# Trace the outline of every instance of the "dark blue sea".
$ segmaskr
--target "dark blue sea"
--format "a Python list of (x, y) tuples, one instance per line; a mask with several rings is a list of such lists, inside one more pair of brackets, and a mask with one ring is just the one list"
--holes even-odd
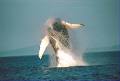
[(95, 52), (85, 53), (83, 56), (85, 62), (89, 64), (88, 66), (83, 66), (65, 67), (63, 68), (62, 66), (61, 68), (53, 67), (54, 68), (49, 67), (49, 57), (48, 55), (44, 55), (42, 60), (39, 59), (37, 55), (26, 56), (22, 56), (6, 57), (0, 57), (0, 81), (12, 81), (12, 80), (16, 81), (20, 80), (31, 81), (39, 81), (44, 80), (51, 81), (55, 80), (64, 81), (64, 80), (71, 81), (120, 81), (120, 51), (112, 51), (108, 52)]

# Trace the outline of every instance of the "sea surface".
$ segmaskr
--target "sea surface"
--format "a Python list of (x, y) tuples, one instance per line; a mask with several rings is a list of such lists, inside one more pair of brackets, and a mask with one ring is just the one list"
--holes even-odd
[(120, 51), (113, 51), (109, 52), (95, 52), (85, 53), (83, 57), (85, 62), (88, 63), (88, 66), (80, 66), (66, 67), (62, 68), (64, 67), (59, 68), (55, 67), (49, 67), (49, 55), (44, 55), (41, 61), (37, 55), (26, 56), (22, 56), (0, 57), (0, 81), (11, 80), (15, 80), (13, 81), (20, 80), (33, 80), (31, 81), (40, 80), (60, 80), (65, 81), (63, 80), (74, 81), (80, 81), (78, 80), (85, 81), (96, 81), (100, 80), (105, 81), (120, 81)]

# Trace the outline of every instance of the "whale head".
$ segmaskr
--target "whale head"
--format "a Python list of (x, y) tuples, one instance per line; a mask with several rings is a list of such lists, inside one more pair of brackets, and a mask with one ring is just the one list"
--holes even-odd
[(53, 30), (59, 32), (63, 31), (65, 29), (71, 29), (80, 28), (82, 26), (86, 26), (83, 24), (72, 24), (60, 19), (61, 18), (51, 18), (47, 20), (46, 24), (48, 28), (48, 32), (49, 30)]

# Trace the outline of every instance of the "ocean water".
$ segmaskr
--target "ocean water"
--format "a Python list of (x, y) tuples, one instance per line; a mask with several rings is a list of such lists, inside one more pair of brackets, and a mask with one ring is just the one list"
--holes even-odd
[(59, 68), (55, 67), (49, 67), (49, 57), (48, 55), (44, 55), (42, 59), (43, 60), (39, 60), (38, 56), (36, 55), (28, 56), (4, 57), (0, 57), (0, 79), (1, 81), (6, 80), (41, 80), (66, 80), (70, 81), (75, 80), (89, 81), (98, 80), (109, 80), (107, 81), (113, 80), (113, 81), (117, 80), (119, 81), (120, 79), (120, 61), (119, 63), (120, 55), (120, 51), (113, 51), (111, 52), (99, 52), (89, 53), (85, 53), (83, 57), (85, 62), (89, 63), (88, 64), (88, 66), (82, 66), (66, 67), (62, 68), (64, 67)]

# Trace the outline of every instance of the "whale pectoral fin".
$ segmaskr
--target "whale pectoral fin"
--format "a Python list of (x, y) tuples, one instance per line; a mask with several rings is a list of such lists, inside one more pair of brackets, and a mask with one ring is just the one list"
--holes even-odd
[(44, 52), (46, 49), (49, 43), (49, 41), (48, 36), (45, 36), (42, 40), (40, 45), (39, 56), (40, 60), (41, 59), (44, 53)]
[(64, 25), (65, 25), (65, 27), (70, 29), (79, 28), (82, 26), (86, 26), (83, 24), (72, 24), (64, 21), (60, 22)]

